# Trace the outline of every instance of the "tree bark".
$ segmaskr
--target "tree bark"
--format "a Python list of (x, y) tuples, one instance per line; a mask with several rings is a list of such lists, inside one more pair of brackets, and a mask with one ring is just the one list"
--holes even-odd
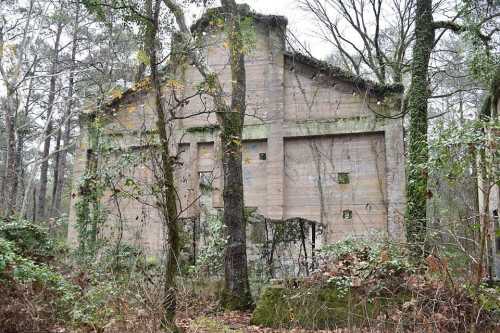
[(14, 211), (16, 202), (17, 184), (17, 176), (16, 172), (17, 170), (16, 139), (15, 131), (16, 113), (19, 103), (15, 92), (8, 88), (5, 109), (5, 119), (7, 143), (6, 161), (4, 175), (2, 183), (2, 216), (10, 216)]
[(221, 141), (223, 152), (222, 160), (223, 164), (224, 180), (223, 196), (224, 204), (224, 212), (223, 217), (227, 235), (227, 243), (225, 251), (225, 288), (223, 302), (225, 308), (234, 310), (239, 309), (248, 309), (252, 307), (252, 301), (248, 277), (246, 247), (246, 223), (244, 215), (243, 181), (242, 170), (242, 134), (246, 105), (246, 77), (243, 48), (243, 42), (239, 22), (240, 18), (235, 0), (222, 0), (222, 6), (226, 15), (225, 24), (227, 29), (230, 58), (232, 85), (231, 106), (229, 112), (225, 111), (220, 114), (222, 120)]
[[(33, 92), (33, 88), (34, 80), (35, 79), (31, 78), (28, 87), (28, 92), (26, 98), (26, 102), (24, 107), (24, 111), (23, 118), (16, 130), (17, 132), (17, 152), (16, 156), (17, 160), (16, 162), (17, 174), (17, 183), (16, 188), (21, 185), (20, 193), (16, 194), (16, 208), (20, 208), (21, 203), (22, 203), (25, 186), (25, 172), (23, 164), (23, 156), (22, 156), (24, 149), (25, 139), (27, 132), (28, 119), (30, 108), (31, 99)], [(35, 55), (34, 65), (31, 73), (34, 75), (36, 71), (36, 67), (38, 59)]]
[(243, 44), (239, 23), (239, 16), (237, 6), (234, 0), (222, 0), (222, 6), (227, 17), (225, 22), (227, 29), (230, 54), (232, 81), (232, 92), (231, 107), (224, 100), (225, 93), (218, 77), (209, 67), (203, 55), (198, 48), (193, 45), (193, 39), (186, 23), (183, 10), (175, 0), (162, 0), (176, 18), (176, 22), (179, 28), (183, 48), (204, 79), (209, 82), (214, 93), (211, 93), (217, 114), (218, 121), (221, 126), (221, 138), (223, 150), (223, 157), (224, 187), (223, 191), (224, 205), (224, 221), (228, 238), (228, 242), (225, 253), (225, 289), (223, 302), (226, 308), (242, 309), (250, 308), (252, 304), (248, 278), (246, 251), (246, 224), (244, 215), (241, 144), (241, 135), (245, 110), (246, 80), (244, 61)]
[(49, 161), (48, 156), (49, 156), (53, 127), (53, 121), (49, 116), (52, 112), (54, 104), (56, 92), (56, 83), (57, 79), (56, 75), (59, 58), (59, 45), (63, 27), (63, 22), (58, 22), (52, 62), (50, 71), (51, 75), (49, 87), (49, 92), (47, 108), (47, 117), (48, 125), (43, 133), (44, 137), (44, 144), (42, 156), (41, 155), (42, 161), (40, 168), (40, 183), (38, 195), (37, 214), (37, 218), (39, 221), (45, 219), (46, 209), (46, 200), (48, 177)]
[(161, 87), (158, 72), (157, 45), (157, 38), (161, 0), (146, 0), (146, 6), (147, 16), (150, 20), (146, 28), (145, 43), (146, 49), (150, 60), (151, 82), (153, 88), (155, 103), (155, 111), (157, 116), (156, 125), (159, 134), (161, 154), (161, 174), (158, 180), (160, 184), (160, 189), (157, 199), (162, 217), (167, 230), (167, 246), (166, 263), (164, 279), (164, 291), (162, 327), (170, 332), (177, 332), (179, 330), (175, 323), (176, 299), (176, 276), (180, 251), (180, 239), (177, 215), (177, 209), (176, 194), (174, 184), (174, 176), (173, 161), (170, 156), (169, 141), (169, 136), (167, 132), (166, 116), (161, 98)]
[(63, 135), (62, 137), (65, 149), (64, 149), (59, 153), (58, 176), (57, 180), (54, 180), (55, 185), (55, 190), (53, 194), (52, 209), (51, 207), (52, 216), (59, 216), (61, 212), (62, 194), (65, 184), (66, 165), (67, 147), (69, 147), (71, 138), (71, 127), (72, 125), (71, 120), (74, 104), (73, 100), (74, 86), (74, 74), (76, 55), (78, 47), (78, 32), (79, 18), (80, 4), (76, 4), (75, 23), (72, 40), (71, 67), (71, 71), (69, 75), (67, 102), (66, 113), (65, 111), (64, 118), (65, 122)]
[(60, 150), (61, 146), (62, 132), (61, 127), (62, 129), (62, 121), (57, 131), (56, 142), (55, 150), (53, 158), (54, 162), (53, 163), (53, 176), (52, 191), (51, 196), (52, 200), (50, 212), (50, 217), (54, 216), (53, 205), (54, 207), (55, 196), (57, 191), (57, 187), (59, 183), (59, 178), (63, 176), (60, 172), (61, 151)]
[(430, 96), (428, 69), (431, 54), (435, 38), (435, 31), (433, 26), (432, 5), (432, 0), (418, 0), (416, 4), (415, 43), (413, 50), (413, 57), (411, 79), (411, 84), (407, 95), (408, 101), (407, 110), (410, 116), (409, 143), (408, 173), (407, 196), (408, 201), (407, 216), (407, 240), (418, 248), (425, 242), (427, 222), (426, 205), (428, 194), (427, 184), (428, 176), (427, 166), (428, 154), (427, 130), (428, 126), (428, 100)]
[[(28, 32), (34, 10), (34, 0), (29, 1), (29, 7), (24, 28), (21, 42), (16, 49), (16, 57), (13, 68), (8, 73), (5, 69), (2, 62), (3, 52), (0, 52), (0, 73), (5, 85), (7, 94), (6, 98), (5, 113), (5, 125), (7, 137), (7, 141), (6, 164), (0, 190), (0, 216), (9, 216), (14, 212), (15, 208), (17, 193), (17, 172), (16, 139), (15, 128), (17, 112), (19, 107), (19, 99), (18, 90), (19, 86), (22, 81), (21, 69), (25, 58), (25, 52), (29, 43)], [(5, 44), (3, 31), (0, 31), (0, 46)]]

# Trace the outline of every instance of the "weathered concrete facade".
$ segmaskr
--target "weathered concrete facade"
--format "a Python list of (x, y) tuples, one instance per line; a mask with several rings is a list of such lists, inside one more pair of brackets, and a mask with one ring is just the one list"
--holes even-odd
[[(286, 24), (286, 18), (253, 14), (255, 30), (255, 45), (246, 57), (247, 89), (247, 114), (245, 121), (243, 148), (244, 195), (246, 206), (255, 208), (258, 213), (271, 219), (304, 218), (322, 225), (322, 237), (316, 243), (335, 241), (349, 235), (363, 236), (378, 231), (397, 237), (401, 236), (405, 198), (404, 150), (402, 118), (389, 116), (399, 113), (397, 89), (380, 87), (369, 81), (354, 77), (314, 59), (286, 50), (283, 34)], [(216, 118), (208, 96), (197, 96), (175, 112), (177, 118), (172, 124), (171, 145), (180, 162), (176, 172), (176, 179), (182, 218), (202, 219), (223, 206), (219, 134)], [(131, 89), (110, 104), (111, 111), (107, 117), (105, 131), (114, 146), (122, 148), (120, 153), (146, 151), (155, 126), (152, 97), (148, 90)], [(153, 208), (132, 198), (121, 197), (119, 213), (110, 191), (103, 199), (109, 207), (108, 225), (111, 230), (119, 217), (126, 225), (124, 239), (137, 243), (154, 252), (161, 250), (163, 233), (158, 215)], [(210, 28), (205, 38), (207, 59), (211, 68), (216, 71), (229, 95), (231, 85), (228, 51), (224, 46), (224, 33)], [(176, 80), (166, 80), (164, 86), (166, 104), (175, 89), (178, 98), (195, 94), (201, 78), (195, 67), (186, 64), (177, 67)], [(75, 179), (82, 175), (89, 145), (83, 132), (75, 166)], [(141, 164), (128, 168), (129, 172), (145, 182), (154, 182), (152, 168)], [(76, 239), (75, 222), (75, 210), (72, 204), (70, 222), (70, 238)], [(76, 183), (73, 192), (78, 192)]]

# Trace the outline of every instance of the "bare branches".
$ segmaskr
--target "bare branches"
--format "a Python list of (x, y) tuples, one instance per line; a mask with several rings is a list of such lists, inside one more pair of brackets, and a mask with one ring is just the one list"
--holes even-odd
[(391, 5), (383, 0), (300, 0), (303, 9), (309, 12), (319, 23), (321, 38), (329, 42), (337, 50), (342, 61), (351, 70), (360, 75), (365, 70), (375, 77), (378, 82), (384, 84), (388, 82), (402, 83), (402, 74), (408, 67), (405, 61), (406, 51), (410, 44), (413, 37), (411, 31), (414, 22), (412, 14), (413, 0), (393, 0)]

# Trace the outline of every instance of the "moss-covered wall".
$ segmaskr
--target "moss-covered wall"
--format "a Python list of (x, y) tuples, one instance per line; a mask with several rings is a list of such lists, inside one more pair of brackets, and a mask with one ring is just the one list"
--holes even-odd
[[(329, 329), (363, 327), (377, 322), (377, 316), (382, 313), (387, 305), (387, 299), (371, 299), (359, 294), (356, 290), (342, 291), (332, 285), (324, 284), (309, 286), (302, 286), (292, 281), (286, 286), (270, 286), (262, 294), (252, 315), (251, 324), (277, 328), (288, 328), (297, 326), (309, 329)], [(403, 303), (405, 297), (395, 298), (390, 301)]]

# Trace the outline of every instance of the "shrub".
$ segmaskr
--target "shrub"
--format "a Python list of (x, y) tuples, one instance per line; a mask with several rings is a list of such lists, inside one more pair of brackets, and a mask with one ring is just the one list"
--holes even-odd
[(0, 221), (0, 237), (5, 240), (12, 242), (16, 248), (19, 255), (30, 258), (38, 262), (46, 262), (54, 257), (56, 245), (49, 237), (45, 229), (28, 221), (20, 220), (15, 220), (6, 224)]
[(493, 288), (483, 290), (479, 297), (474, 297), (467, 289), (453, 282), (448, 270), (446, 259), (431, 254), (422, 262), (413, 261), (411, 255), (402, 245), (396, 246), (383, 240), (347, 239), (347, 240), (323, 247), (318, 256), (319, 270), (306, 279), (287, 281), (280, 287), (273, 286), (265, 290), (252, 317), (252, 323), (276, 327), (287, 327), (295, 325), (311, 328), (327, 328), (346, 327), (351, 325), (377, 327), (383, 330), (421, 331), (434, 330), (442, 332), (457, 331), (469, 331), (474, 325), (476, 329), (483, 331), (498, 329), (499, 299)]
[[(9, 332), (45, 331), (54, 324), (69, 320), (72, 307), (77, 295), (77, 287), (72, 284), (62, 275), (45, 263), (39, 263), (19, 253), (34, 251), (39, 258), (41, 246), (30, 246), (30, 241), (23, 241), (24, 251), (20, 251), (14, 242), (0, 236), (0, 295), (0, 327)], [(30, 235), (39, 235), (41, 234), (28, 232), (22, 229), (23, 233)]]

